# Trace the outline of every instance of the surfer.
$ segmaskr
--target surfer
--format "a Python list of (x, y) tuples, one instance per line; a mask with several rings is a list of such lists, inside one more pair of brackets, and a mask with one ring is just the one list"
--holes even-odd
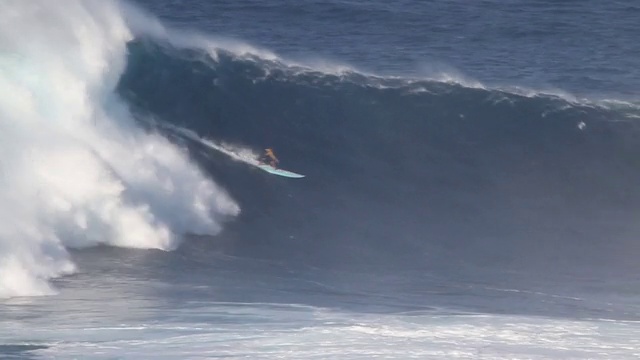
[(277, 158), (274, 154), (272, 149), (268, 147), (265, 151), (264, 155), (260, 158), (259, 162), (262, 163), (268, 163), (274, 168), (276, 168), (279, 161)]

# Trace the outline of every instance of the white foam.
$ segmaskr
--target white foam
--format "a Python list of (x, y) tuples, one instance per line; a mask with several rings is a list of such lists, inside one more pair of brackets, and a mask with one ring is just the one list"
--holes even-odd
[(69, 0), (63, 5), (45, 0), (8, 0), (0, 3), (0, 148), (0, 212), (3, 220), (0, 224), (0, 297), (49, 294), (53, 292), (46, 279), (75, 271), (64, 248), (92, 246), (101, 243), (120, 246), (169, 250), (175, 247), (183, 232), (218, 233), (221, 219), (239, 212), (238, 205), (189, 160), (187, 153), (159, 135), (146, 133), (135, 125), (130, 114), (113, 92), (125, 65), (125, 43), (132, 38), (130, 24), (160, 32), (153, 21), (117, 2), (96, 0)]
[[(37, 340), (34, 344), (45, 344), (51, 347), (34, 352), (42, 356), (97, 358), (107, 357), (130, 358), (196, 358), (204, 356), (262, 359), (288, 358), (303, 359), (335, 358), (346, 359), (378, 358), (391, 359), (502, 359), (506, 358), (547, 359), (569, 358), (574, 359), (635, 359), (639, 354), (637, 345), (640, 328), (637, 323), (613, 321), (584, 321), (523, 316), (482, 314), (472, 315), (418, 314), (411, 316), (379, 314), (342, 313), (326, 309), (292, 307), (234, 303), (227, 306), (220, 304), (191, 310), (196, 314), (201, 314), (203, 321), (217, 315), (223, 321), (215, 322), (146, 323), (132, 322), (113, 324), (90, 325), (86, 327), (56, 324), (55, 328), (44, 326), (39, 328), (37, 334), (30, 333), (29, 339)], [(16, 328), (2, 327), (13, 331), (8, 338), (22, 335), (19, 325), (15, 336)], [(228, 321), (239, 318), (243, 321)]]

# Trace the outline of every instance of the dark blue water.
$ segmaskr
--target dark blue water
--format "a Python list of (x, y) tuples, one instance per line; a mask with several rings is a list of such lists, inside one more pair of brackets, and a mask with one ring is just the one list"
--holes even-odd
[[(221, 47), (214, 58), (203, 50), (178, 48), (154, 39), (140, 38), (129, 45), (129, 65), (118, 88), (143, 117), (150, 115), (193, 130), (203, 136), (259, 148), (273, 147), (285, 161), (283, 166), (309, 175), (303, 182), (288, 182), (247, 176), (246, 167), (238, 168), (222, 158), (203, 162), (242, 204), (245, 213), (226, 229), (229, 236), (238, 236), (234, 249), (245, 254), (274, 256), (285, 261), (341, 267), (393, 268), (443, 270), (467, 262), (500, 272), (504, 268), (570, 271), (575, 266), (596, 267), (605, 273), (613, 268), (622, 273), (636, 267), (635, 218), (640, 198), (635, 185), (640, 179), (638, 168), (637, 108), (632, 103), (602, 102), (602, 98), (621, 100), (637, 85), (633, 38), (635, 7), (625, 4), (520, 2), (501, 6), (497, 3), (409, 2), (392, 6), (367, 2), (311, 2), (294, 5), (255, 2), (181, 7), (176, 4), (145, 4), (171, 24), (239, 38), (280, 54), (284, 60), (272, 60), (259, 56), (244, 56)], [(353, 70), (302, 69), (291, 64), (291, 57), (312, 65), (328, 58), (374, 72), (376, 76)], [(453, 78), (455, 82), (431, 80), (421, 74), (419, 62)], [(551, 94), (540, 90), (541, 86), (555, 88)], [(591, 96), (577, 101), (572, 94)], [(459, 73), (486, 84), (480, 86)]]
[(301, 1), (294, 4), (284, 1), (233, 1), (201, 2), (137, 1), (170, 24), (203, 30), (216, 35), (240, 39), (289, 57), (305, 59), (327, 59), (349, 64), (358, 68), (384, 74), (424, 76), (444, 72), (463, 75), (487, 84), (558, 89), (578, 95), (609, 96), (634, 98), (640, 79), (638, 64), (640, 49), (635, 39), (638, 29), (639, 6), (633, 1), (518, 1), (499, 1), (403, 1), (390, 4), (378, 1)]

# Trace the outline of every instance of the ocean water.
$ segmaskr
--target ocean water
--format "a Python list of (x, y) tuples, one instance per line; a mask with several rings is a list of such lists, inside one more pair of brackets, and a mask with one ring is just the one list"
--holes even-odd
[[(283, 1), (69, 0), (65, 2), (4, 0), (0, 8), (0, 359), (635, 359), (640, 357), (640, 124), (640, 42), (640, 6), (632, 1), (436, 1), (326, 0)], [(299, 180), (275, 176), (254, 166), (266, 147), (274, 148), (282, 168), (306, 175)]]

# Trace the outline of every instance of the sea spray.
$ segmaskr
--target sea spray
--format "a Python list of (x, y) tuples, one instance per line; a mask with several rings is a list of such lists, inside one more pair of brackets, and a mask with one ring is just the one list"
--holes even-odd
[[(0, 170), (2, 186), (0, 190), (0, 297), (50, 294), (54, 292), (46, 280), (76, 270), (66, 251), (67, 246), (84, 247), (100, 244), (169, 250), (175, 247), (181, 234), (188, 232), (215, 234), (221, 230), (221, 220), (239, 213), (239, 206), (216, 184), (188, 159), (188, 153), (158, 134), (145, 132), (137, 126), (127, 108), (113, 92), (125, 65), (126, 43), (135, 37), (129, 25), (132, 20), (145, 20), (138, 12), (127, 18), (132, 6), (123, 7), (117, 2), (91, 1), (67, 1), (64, 6), (47, 1), (10, 1), (0, 3)], [(136, 22), (137, 31), (153, 21)]]

